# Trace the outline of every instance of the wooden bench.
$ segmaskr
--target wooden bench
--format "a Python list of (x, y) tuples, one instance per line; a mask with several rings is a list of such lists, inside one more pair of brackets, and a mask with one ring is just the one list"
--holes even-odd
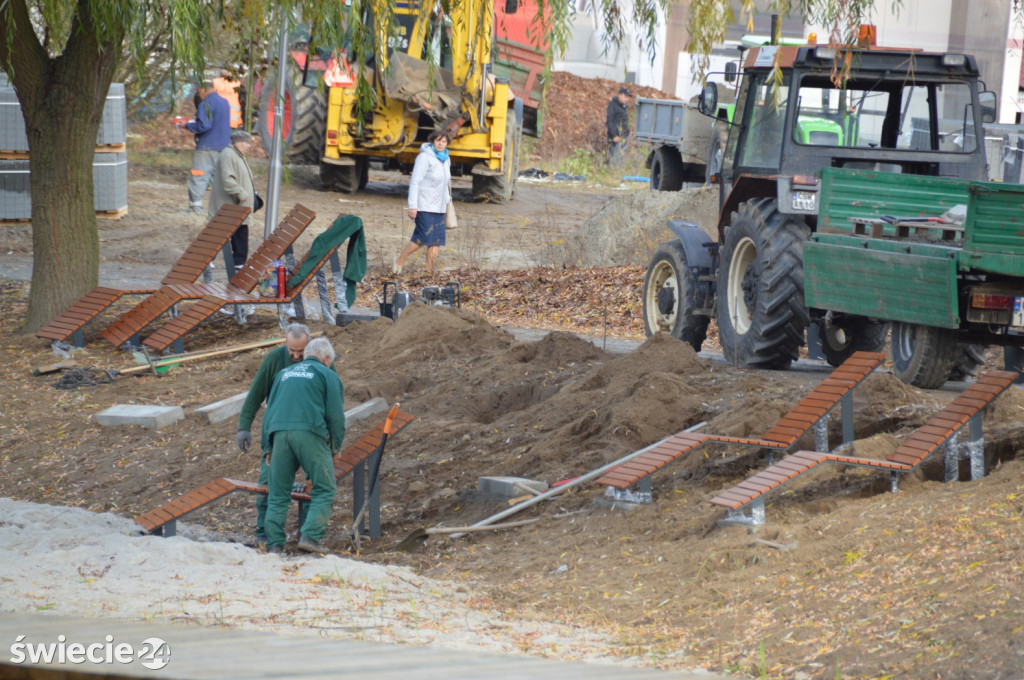
[(782, 450), (788, 449), (804, 434), (814, 427), (816, 438), (816, 448), (827, 451), (827, 416), (837, 404), (841, 404), (843, 443), (853, 442), (853, 415), (852, 390), (872, 372), (885, 358), (884, 353), (856, 352), (803, 398), (760, 438), (747, 438), (701, 433), (680, 433), (624, 464), (608, 471), (598, 482), (621, 491), (636, 484), (640, 486), (632, 498), (647, 502), (650, 498), (650, 477), (654, 472), (709, 442)]
[[(984, 408), (1011, 385), (1018, 373), (993, 370), (985, 373), (944, 408), (931, 418), (883, 460), (853, 457), (835, 453), (812, 451), (799, 451), (712, 498), (710, 502), (728, 508), (730, 521), (752, 524), (764, 523), (764, 495), (823, 463), (867, 467), (890, 471), (891, 491), (897, 491), (899, 475), (911, 472), (936, 450), (945, 445), (945, 481), (956, 481), (959, 477), (960, 452), (953, 441), (965, 426), (969, 426), (968, 441), (965, 447), (970, 462), (971, 480), (984, 476), (983, 445), (981, 415)], [(750, 516), (741, 513), (748, 505), (751, 509)]]
[[(162, 280), (160, 284), (192, 283), (200, 277), (207, 267), (226, 246), (231, 236), (249, 213), (249, 209), (241, 206), (227, 205), (221, 207), (195, 238)], [(132, 295), (149, 295), (156, 291), (150, 288), (117, 288), (106, 286), (98, 286), (77, 301), (60, 315), (34, 334), (38, 337), (53, 341), (64, 341), (71, 337), (75, 346), (84, 346), (84, 337), (82, 330), (85, 325), (122, 297)]]
[[(144, 340), (143, 344), (155, 351), (162, 351), (173, 343), (180, 342), (183, 337), (226, 305), (247, 305), (290, 304), (299, 300), (303, 290), (315, 277), (320, 276), (324, 267), (330, 262), (336, 274), (333, 280), (336, 285), (341, 266), (337, 253), (344, 240), (337, 242), (330, 240), (330, 246), (318, 261), (314, 262), (304, 277), (293, 286), (286, 287), (285, 295), (277, 297), (262, 297), (232, 283), (228, 285), (205, 285), (200, 288), (207, 293), (201, 299), (170, 321), (160, 327)], [(315, 241), (310, 251), (294, 267), (295, 272), (301, 272), (316, 246)], [(174, 287), (184, 294), (200, 287), (195, 285), (186, 287)], [(338, 291), (336, 286), (335, 294), (338, 300), (342, 299), (343, 291)], [(362, 223), (357, 218), (348, 217), (358, 222), (360, 231)], [(316, 238), (320, 239), (329, 234), (325, 233)]]
[[(143, 329), (183, 300), (200, 299), (213, 292), (223, 289), (225, 284), (207, 284), (174, 281), (166, 284), (108, 326), (100, 335), (116, 347), (135, 339)], [(248, 259), (243, 267), (230, 278), (229, 285), (249, 293), (255, 288), (266, 269), (276, 260), (283, 258), (297, 239), (315, 218), (315, 214), (301, 205), (296, 205), (271, 234)]]
[[(168, 537), (176, 535), (176, 521), (187, 515), (234, 492), (257, 494), (268, 494), (266, 486), (251, 482), (226, 478), (221, 478), (135, 517), (135, 522), (149, 533)], [(353, 477), (353, 518), (363, 504), (359, 500), (370, 503), (368, 515), (370, 535), (375, 538), (380, 535), (380, 483), (372, 496), (367, 497), (367, 468), (373, 464), (373, 457), (380, 454), (384, 425), (383, 421), (357, 440), (334, 456), (335, 476), (338, 481), (351, 473)], [(415, 417), (400, 410), (394, 418), (389, 439), (406, 427)], [(310, 485), (307, 481), (305, 488), (294, 490), (290, 497), (300, 504), (300, 513), (311, 498), (309, 494)]]

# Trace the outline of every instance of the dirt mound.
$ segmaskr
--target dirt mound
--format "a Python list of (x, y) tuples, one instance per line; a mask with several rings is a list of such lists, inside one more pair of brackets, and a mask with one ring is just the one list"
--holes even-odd
[(1017, 387), (1011, 387), (996, 399), (985, 411), (983, 416), (986, 422), (1001, 423), (1012, 423), (1024, 420), (1024, 390)]
[(767, 398), (758, 394), (753, 394), (742, 399), (732, 399), (738, 402), (734, 407), (712, 419), (704, 429), (709, 432), (723, 435), (739, 437), (757, 437), (765, 433), (791, 407), (791, 403), (785, 400)]
[(717, 188), (700, 186), (673, 192), (634, 191), (610, 200), (575, 232), (546, 250), (543, 258), (554, 265), (592, 267), (645, 265), (657, 244), (674, 237), (665, 224), (670, 219), (691, 221), (701, 226), (716, 241), (719, 193)]
[(538, 342), (522, 342), (512, 346), (509, 353), (509, 357), (518, 363), (529, 363), (536, 367), (549, 368), (555, 368), (577, 362), (585, 362), (592, 361), (605, 357), (605, 353), (590, 342), (582, 339), (578, 336), (570, 333), (558, 331), (550, 333)]
[(564, 72), (553, 72), (546, 96), (548, 108), (544, 119), (543, 142), (534, 146), (534, 155), (541, 161), (556, 161), (571, 156), (581, 150), (588, 150), (603, 157), (607, 150), (606, 113), (608, 104), (622, 86), (630, 88), (634, 96), (669, 99), (674, 97), (654, 88), (598, 78), (587, 78)]
[(513, 338), (510, 333), (492, 326), (482, 317), (474, 313), (454, 308), (429, 306), (419, 302), (414, 302), (404, 309), (395, 322), (371, 345), (361, 350), (380, 361), (385, 361), (396, 365), (433, 360), (497, 349), (504, 349), (512, 344)]
[(863, 401), (867, 410), (878, 414), (896, 412), (911, 407), (915, 410), (928, 406), (934, 407), (936, 401), (921, 390), (902, 382), (891, 373), (875, 372), (868, 376), (856, 389), (855, 396)]

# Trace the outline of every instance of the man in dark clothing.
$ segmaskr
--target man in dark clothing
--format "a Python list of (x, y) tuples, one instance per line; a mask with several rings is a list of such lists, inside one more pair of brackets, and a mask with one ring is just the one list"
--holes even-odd
[(296, 473), (300, 466), (312, 484), (307, 515), (300, 529), (299, 551), (326, 553), (322, 542), (331, 514), (336, 493), (333, 454), (340, 449), (345, 433), (345, 420), (342, 383), (337, 374), (329, 368), (335, 357), (334, 349), (326, 338), (316, 338), (309, 342), (304, 352), (304, 360), (278, 374), (272, 387), (262, 428), (262, 449), (268, 452), (270, 471), (268, 503), (265, 522), (269, 553), (282, 553), (286, 537), (284, 529)]
[[(309, 341), (310, 333), (305, 325), (294, 323), (287, 326), (285, 345), (269, 352), (261, 363), (250, 387), (240, 413), (236, 443), (241, 452), (246, 452), (252, 443), (252, 425), (257, 413), (269, 395), (275, 379), (279, 372), (302, 361), (305, 349)], [(257, 544), (266, 543), (265, 520), (267, 505), (267, 497), (258, 493), (256, 500), (257, 514), (256, 536)], [(258, 483), (265, 486), (269, 483), (270, 469), (265, 456), (261, 456), (261, 465)]]
[(629, 116), (628, 105), (632, 96), (630, 91), (626, 88), (621, 88), (616, 96), (611, 99), (607, 107), (606, 120), (607, 135), (609, 143), (609, 149), (608, 160), (609, 164), (617, 164), (620, 159), (621, 145), (629, 135), (629, 125), (628, 120)]
[(217, 158), (222, 150), (229, 146), (231, 131), (231, 113), (229, 103), (213, 89), (212, 81), (206, 81), (198, 88), (202, 99), (197, 108), (196, 119), (186, 124), (184, 129), (195, 134), (196, 148), (193, 157), (191, 172), (188, 183), (189, 203), (188, 212), (203, 214), (203, 199), (208, 185), (212, 179)]

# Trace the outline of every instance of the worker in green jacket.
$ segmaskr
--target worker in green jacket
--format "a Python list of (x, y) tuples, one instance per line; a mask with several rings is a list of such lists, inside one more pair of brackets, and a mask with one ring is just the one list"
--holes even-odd
[(306, 345), (303, 361), (279, 372), (271, 390), (262, 427), (261, 445), (270, 466), (269, 490), (265, 524), (269, 553), (283, 552), (286, 537), (284, 527), (297, 470), (301, 466), (312, 484), (308, 512), (300, 530), (299, 551), (326, 553), (322, 542), (331, 513), (336, 492), (333, 456), (340, 449), (345, 433), (345, 421), (342, 383), (336, 372), (330, 369), (336, 353), (327, 338), (315, 338)]
[[(302, 361), (310, 335), (308, 327), (302, 324), (294, 323), (287, 326), (285, 345), (269, 352), (263, 360), (251, 385), (240, 413), (236, 443), (242, 452), (246, 452), (252, 444), (251, 428), (257, 413), (269, 395), (275, 379), (280, 371)], [(256, 535), (257, 545), (266, 544), (264, 524), (268, 498), (260, 493), (256, 498), (257, 516)], [(266, 486), (269, 481), (269, 468), (263, 455), (258, 483)]]

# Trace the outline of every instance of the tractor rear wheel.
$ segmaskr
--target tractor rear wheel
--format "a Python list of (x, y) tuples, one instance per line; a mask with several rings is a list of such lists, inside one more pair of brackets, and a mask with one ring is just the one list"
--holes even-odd
[(794, 216), (779, 213), (775, 199), (762, 198), (740, 204), (725, 232), (717, 283), (717, 317), (720, 341), (726, 358), (735, 365), (785, 370), (798, 358), (809, 316), (803, 299), (803, 270), (801, 244), (809, 237), (810, 229)]
[(956, 332), (948, 329), (894, 321), (892, 328), (891, 347), (894, 373), (902, 382), (924, 389), (936, 389), (945, 383), (954, 366), (957, 351)]
[(669, 147), (661, 147), (655, 152), (651, 166), (650, 191), (680, 191), (683, 184), (683, 167), (681, 157), (676, 149)]
[[(320, 161), (325, 140), (327, 104), (325, 94), (314, 88), (301, 85), (302, 72), (294, 62), (289, 62), (288, 79), (285, 84), (285, 98), (282, 116), (282, 137), (284, 144), (284, 161), (291, 164), (316, 163)], [(258, 130), (264, 149), (269, 157), (272, 149), (277, 85), (275, 79), (268, 79), (263, 85), (260, 97), (260, 113), (258, 121)]]
[(648, 267), (644, 283), (643, 300), (643, 315), (646, 335), (650, 336), (658, 332), (667, 332), (678, 339), (691, 345), (695, 351), (700, 351), (703, 342), (706, 338), (710, 317), (694, 315), (697, 280), (687, 261), (685, 250), (678, 240), (661, 243), (655, 251)]
[(822, 332), (822, 351), (828, 363), (832, 366), (838, 366), (857, 351), (882, 352), (885, 348), (889, 328), (888, 323), (870, 320), (864, 317), (840, 315), (824, 325)]

